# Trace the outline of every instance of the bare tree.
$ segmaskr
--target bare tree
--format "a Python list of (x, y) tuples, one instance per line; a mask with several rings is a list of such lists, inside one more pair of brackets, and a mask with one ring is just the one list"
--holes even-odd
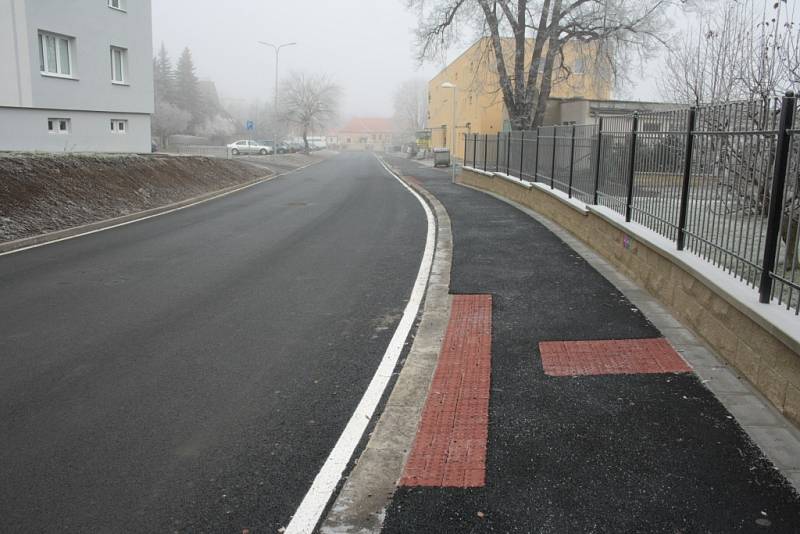
[(404, 82), (400, 85), (394, 96), (394, 119), (396, 127), (403, 136), (413, 138), (414, 133), (424, 128), (427, 120), (427, 85), (423, 79), (412, 79)]
[[(729, 132), (733, 135), (711, 135), (703, 145), (703, 157), (698, 159), (711, 162), (708, 169), (716, 178), (718, 187), (734, 194), (722, 196), (727, 199), (725, 209), (730, 216), (767, 217), (772, 187), (772, 169), (776, 154), (775, 136), (771, 132), (776, 129), (779, 110), (778, 99), (788, 90), (797, 89), (800, 61), (797, 5), (786, 1), (768, 2), (761, 0), (722, 0), (707, 13), (699, 15), (695, 24), (676, 39), (667, 59), (661, 85), (663, 96), (673, 101), (701, 106), (698, 116), (698, 128), (713, 132)], [(786, 248), (786, 263), (791, 264), (797, 256), (800, 221), (800, 182), (787, 186), (783, 209), (787, 222), (780, 227)], [(800, 180), (800, 144), (792, 143), (793, 153), (790, 162), (795, 168), (789, 172), (790, 179)], [(733, 134), (742, 131), (753, 132), (748, 135)]]
[(153, 134), (159, 138), (162, 149), (169, 135), (181, 133), (185, 132), (191, 120), (191, 114), (187, 111), (181, 109), (171, 104), (163, 99), (159, 98), (155, 104), (155, 110), (152, 119), (152, 123), (151, 127)]
[(631, 54), (647, 55), (654, 46), (662, 41), (668, 26), (664, 13), (673, 0), (407, 0), (408, 7), (419, 9), (420, 23), (417, 32), (418, 57), (422, 60), (439, 56), (455, 42), (466, 27), (476, 28), (479, 35), (489, 36), (501, 92), (513, 129), (525, 129), (541, 124), (554, 79), (567, 79), (572, 72), (563, 59), (567, 45), (586, 52), (599, 73), (607, 72), (612, 77), (623, 75)]
[(800, 73), (800, 53), (795, 48), (800, 45), (794, 21), (794, 7), (782, 2), (764, 2), (760, 0), (723, 0), (709, 12), (698, 14), (698, 21), (686, 31), (676, 36), (669, 51), (662, 79), (661, 92), (669, 100), (688, 104), (717, 103), (757, 99), (764, 100), (779, 96), (796, 84)]
[(281, 116), (285, 121), (298, 127), (302, 132), (306, 152), (309, 151), (308, 135), (310, 131), (324, 129), (336, 117), (341, 95), (341, 88), (323, 75), (307, 75), (300, 73), (292, 73), (284, 83), (281, 92)]

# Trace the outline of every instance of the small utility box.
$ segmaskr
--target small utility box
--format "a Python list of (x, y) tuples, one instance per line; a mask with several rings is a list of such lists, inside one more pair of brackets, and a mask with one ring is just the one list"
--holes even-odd
[(442, 166), (447, 167), (451, 165), (451, 159), (450, 152), (449, 148), (433, 148), (434, 163), (434, 167)]

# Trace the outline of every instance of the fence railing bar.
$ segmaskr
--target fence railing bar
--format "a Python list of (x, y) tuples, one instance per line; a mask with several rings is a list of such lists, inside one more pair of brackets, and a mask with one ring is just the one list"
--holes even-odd
[(681, 187), (681, 191), (679, 209), (679, 216), (677, 242), (677, 250), (684, 250), (685, 242), (685, 234), (688, 205), (689, 189), (691, 176), (693, 151), (696, 108), (692, 106), (688, 112), (685, 153), (684, 159), (683, 177)]
[(625, 222), (631, 222), (631, 211), (633, 200), (634, 181), (635, 169), (636, 146), (637, 140), (636, 136), (638, 124), (638, 114), (634, 112), (633, 119), (633, 123), (630, 135), (631, 136), (628, 173), (627, 190), (627, 198), (625, 208)]
[(767, 235), (765, 239), (761, 280), (759, 288), (760, 302), (769, 303), (772, 293), (772, 279), (771, 275), (776, 263), (776, 257), (780, 226), (783, 209), (783, 199), (791, 138), (788, 129), (792, 127), (795, 104), (794, 93), (790, 92), (783, 97), (780, 116), (776, 151), (767, 225)]

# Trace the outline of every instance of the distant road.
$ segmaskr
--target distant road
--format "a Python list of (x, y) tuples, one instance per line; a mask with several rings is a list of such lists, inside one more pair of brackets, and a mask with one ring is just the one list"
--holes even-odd
[(221, 199), (150, 220), (0, 258), (0, 532), (240, 532), (245, 528), (270, 533), (287, 524), (348, 420), (384, 352), (411, 291), (425, 245), (426, 220), (422, 207), (370, 154), (344, 154), (298, 172)]

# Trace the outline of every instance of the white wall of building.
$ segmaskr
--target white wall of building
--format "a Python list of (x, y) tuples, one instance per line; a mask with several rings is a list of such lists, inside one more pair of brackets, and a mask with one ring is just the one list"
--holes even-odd
[[(0, 144), (3, 150), (19, 151), (74, 152), (129, 152), (148, 153), (151, 149), (151, 123), (150, 116), (146, 114), (109, 113), (103, 112), (8, 108), (0, 108)], [(48, 119), (70, 118), (70, 133), (49, 133), (47, 127)], [(127, 120), (125, 133), (111, 132), (111, 120)]]
[[(110, 8), (107, 0), (0, 0), (0, 150), (50, 150), (142, 152), (150, 149), (150, 115), (153, 111), (152, 32), (150, 0), (123, 0), (124, 10)], [(71, 37), (72, 76), (68, 78), (47, 75), (40, 72), (39, 35), (41, 31)], [(111, 46), (127, 49), (124, 83), (112, 83), (111, 64)], [(48, 133), (47, 118), (70, 118), (72, 127), (69, 134)], [(126, 134), (111, 132), (110, 121), (115, 118), (128, 121), (131, 130)]]

